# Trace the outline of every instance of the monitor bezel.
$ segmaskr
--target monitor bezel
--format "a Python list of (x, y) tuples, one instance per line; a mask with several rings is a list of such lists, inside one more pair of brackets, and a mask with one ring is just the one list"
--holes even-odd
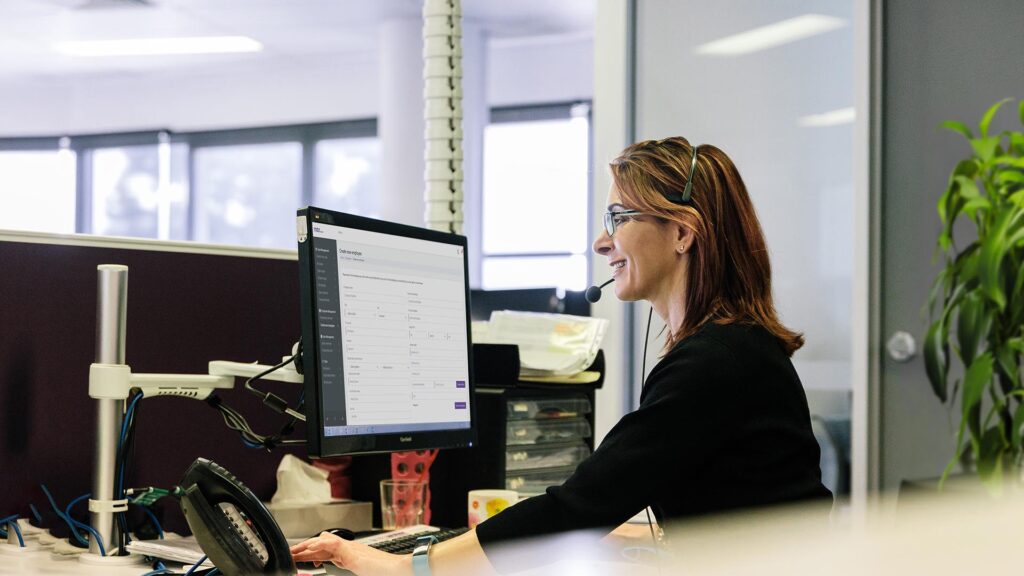
[[(465, 236), (395, 223), (310, 206), (297, 211), (298, 250), (300, 281), (300, 304), (303, 345), (302, 361), (303, 365), (308, 456), (312, 458), (426, 449), (471, 447), (477, 443), (476, 431), (475, 380), (473, 374), (467, 240)], [(316, 222), (402, 237), (438, 242), (463, 247), (466, 341), (467, 345), (470, 427), (465, 429), (435, 430), (396, 433), (341, 436), (325, 436), (321, 402), (320, 343), (318, 338), (314, 272), (312, 264), (313, 226)]]

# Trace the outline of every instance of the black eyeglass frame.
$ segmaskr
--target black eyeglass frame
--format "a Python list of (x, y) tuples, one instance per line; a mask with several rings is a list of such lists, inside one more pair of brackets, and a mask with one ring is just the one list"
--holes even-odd
[(603, 220), (604, 228), (609, 237), (613, 236), (618, 226), (622, 224), (616, 220), (619, 217), (630, 217), (652, 215), (648, 213), (636, 210), (628, 209), (626, 210), (610, 211), (604, 212)]

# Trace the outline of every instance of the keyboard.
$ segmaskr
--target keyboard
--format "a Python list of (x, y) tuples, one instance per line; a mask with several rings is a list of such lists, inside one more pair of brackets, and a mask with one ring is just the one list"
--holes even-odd
[(468, 528), (441, 529), (436, 527), (424, 525), (418, 525), (393, 531), (380, 533), (357, 539), (361, 543), (366, 544), (376, 549), (395, 554), (411, 554), (416, 546), (416, 541), (420, 536), (429, 535), (435, 536), (439, 542), (453, 538), (467, 532)]

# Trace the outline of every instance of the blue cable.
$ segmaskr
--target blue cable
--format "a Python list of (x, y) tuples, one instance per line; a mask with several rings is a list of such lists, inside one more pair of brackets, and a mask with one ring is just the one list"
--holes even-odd
[(42, 484), (40, 486), (57, 515), (68, 524), (72, 534), (78, 542), (84, 545), (88, 545), (89, 541), (82, 537), (75, 528), (83, 529), (87, 531), (94, 537), (102, 556), (106, 556), (105, 549), (102, 538), (95, 529), (88, 525), (77, 521), (61, 511), (46, 486)]
[(148, 507), (136, 504), (136, 506), (139, 506), (146, 515), (148, 515), (154, 525), (158, 530), (160, 539), (164, 539), (165, 535), (161, 525), (159, 521), (155, 515)]
[(191, 576), (200, 565), (207, 560), (207, 555), (203, 555), (187, 572), (185, 572), (184, 576)]
[(88, 531), (94, 538), (100, 550), (101, 556), (106, 556), (106, 553), (102, 538), (96, 530), (90, 525), (71, 519), (70, 520), (73, 524), (79, 528)]
[(210, 571), (205, 574), (205, 576), (214, 576), (218, 574), (220, 574), (220, 569), (215, 567)]
[(48, 488), (44, 484), (40, 484), (41, 487), (56, 515), (67, 524), (74, 538), (81, 544), (88, 545), (88, 541), (79, 534), (72, 520), (60, 510)]
[(165, 574), (169, 574), (173, 572), (172, 570), (166, 568), (162, 568), (145, 573), (143, 576), (157, 576)]
[(36, 520), (40, 525), (43, 523), (43, 519), (37, 508), (32, 504), (30, 502), (30, 508)]
[[(118, 445), (118, 454), (122, 454), (122, 449), (126, 441), (128, 426), (131, 421), (134, 410), (138, 401), (142, 399), (144, 395), (140, 390), (132, 399), (128, 406), (122, 422), (121, 432)], [(114, 494), (115, 499), (122, 499), (126, 498), (125, 494), (124, 481), (126, 463), (126, 459), (122, 458), (120, 463)], [(162, 535), (162, 528), (158, 527)], [(127, 522), (123, 525), (127, 528)], [(123, 516), (123, 512), (119, 513)]]
[(20, 547), (24, 548), (25, 546), (24, 540), (19, 526), (16, 517), (14, 520), (9, 522), (10, 525), (13, 529), (18, 539)]
[[(141, 398), (145, 395), (140, 392), (134, 396), (127, 409), (122, 422), (122, 427), (118, 447), (119, 453), (126, 440), (128, 425), (131, 420), (131, 417), (136, 405)], [(123, 498), (124, 485), (125, 463), (123, 458), (119, 472), (118, 481), (115, 491), (115, 497)]]
[(65, 515), (71, 518), (71, 510), (75, 504), (81, 501), (90, 497), (92, 493), (86, 493), (74, 499), (69, 503), (65, 509)]
[(74, 505), (81, 501), (90, 497), (91, 493), (86, 493), (72, 500), (65, 509), (65, 516), (75, 525), (90, 532), (96, 539), (102, 555), (106, 556), (102, 540), (97, 532), (90, 526), (74, 519), (71, 515), (71, 510)]
[(13, 519), (17, 520), (17, 515), (12, 515), (7, 517), (0, 519), (0, 535), (4, 538), (8, 538), (8, 531), (4, 527), (7, 523)]

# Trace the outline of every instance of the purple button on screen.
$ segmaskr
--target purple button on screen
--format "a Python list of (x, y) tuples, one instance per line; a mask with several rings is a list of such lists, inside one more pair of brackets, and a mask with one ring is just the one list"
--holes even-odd
[(456, 388), (465, 388), (467, 383), (463, 380), (458, 380), (455, 382)]
[(467, 407), (467, 403), (458, 401), (454, 403), (455, 409), (464, 409)]

